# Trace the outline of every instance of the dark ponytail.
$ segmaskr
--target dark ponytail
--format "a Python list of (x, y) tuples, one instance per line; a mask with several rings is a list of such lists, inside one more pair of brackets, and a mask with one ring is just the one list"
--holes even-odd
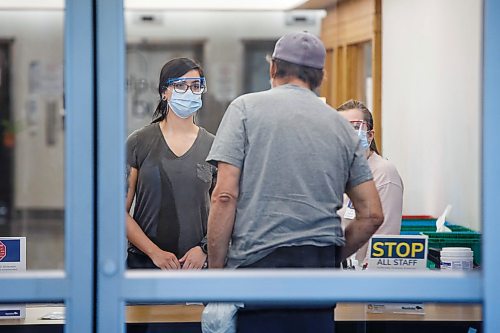
[[(356, 109), (362, 112), (364, 121), (367, 122), (369, 131), (373, 130), (374, 126), (373, 118), (371, 113), (369, 109), (361, 102), (356, 100), (351, 99), (339, 106), (337, 109), (340, 112), (349, 110)], [(380, 155), (374, 137), (370, 145), (370, 150)]]
[(162, 96), (164, 92), (167, 88), (167, 81), (170, 79), (181, 77), (187, 73), (192, 70), (196, 70), (200, 73), (200, 77), (204, 77), (203, 71), (200, 65), (194, 61), (188, 58), (175, 58), (166, 63), (163, 67), (160, 74), (158, 89), (160, 100), (152, 117), (152, 123), (158, 122), (163, 120), (166, 118), (168, 111), (168, 104), (167, 100), (163, 100)]

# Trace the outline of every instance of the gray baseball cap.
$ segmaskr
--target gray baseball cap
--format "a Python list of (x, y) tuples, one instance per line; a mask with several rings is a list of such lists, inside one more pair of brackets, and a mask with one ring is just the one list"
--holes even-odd
[(287, 34), (282, 37), (277, 41), (272, 57), (274, 59), (278, 59), (299, 65), (306, 66), (318, 69), (323, 69), (326, 55), (326, 50), (321, 40), (314, 35), (308, 32), (296, 32)]

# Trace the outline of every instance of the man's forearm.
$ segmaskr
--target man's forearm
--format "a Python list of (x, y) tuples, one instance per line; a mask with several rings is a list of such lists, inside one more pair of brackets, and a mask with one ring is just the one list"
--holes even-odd
[(350, 189), (347, 193), (353, 204), (356, 212), (356, 219), (346, 227), (345, 232), (346, 243), (340, 253), (340, 261), (342, 261), (351, 255), (366, 243), (381, 225), (384, 219), (383, 212), (378, 193), (376, 188), (374, 182), (372, 180), (362, 183)]
[(340, 261), (344, 260), (354, 253), (367, 242), (370, 238), (376, 231), (380, 225), (381, 217), (375, 217), (373, 218), (357, 218), (353, 221), (346, 227), (345, 232), (346, 244), (341, 248), (340, 253)]
[(208, 231), (207, 235), (208, 241), (208, 260), (209, 268), (224, 268), (225, 261), (234, 224), (236, 205), (236, 201), (234, 198), (222, 196), (213, 198), (208, 221)]

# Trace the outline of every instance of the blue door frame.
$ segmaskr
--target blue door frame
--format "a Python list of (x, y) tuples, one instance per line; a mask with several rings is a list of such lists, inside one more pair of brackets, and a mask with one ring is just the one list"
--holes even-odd
[(498, 256), (500, 255), (500, 243), (498, 238), (500, 232), (500, 155), (497, 151), (500, 143), (500, 132), (498, 128), (500, 121), (500, 0), (485, 0), (483, 10), (484, 17), (483, 40), (483, 114), (482, 127), (483, 131), (482, 168), (482, 180), (483, 248), (484, 257), (483, 278), (483, 314), (485, 333), (500, 332), (500, 268)]

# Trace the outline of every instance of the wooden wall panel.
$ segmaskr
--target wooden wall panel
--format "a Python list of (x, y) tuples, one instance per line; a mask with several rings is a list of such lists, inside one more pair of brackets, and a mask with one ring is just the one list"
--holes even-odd
[(324, 76), (323, 83), (320, 89), (320, 95), (326, 98), (326, 102), (331, 105), (333, 96), (329, 93), (333, 89), (334, 81), (334, 49), (327, 49), (326, 57), (325, 62), (325, 66), (324, 70), (325, 70)]
[(375, 0), (351, 0), (339, 3), (337, 6), (327, 9), (327, 15), (323, 20), (321, 37), (327, 48), (334, 47), (348, 43), (356, 43), (372, 39), (375, 13)]
[(332, 106), (336, 106), (343, 101), (345, 97), (346, 87), (345, 75), (346, 71), (346, 52), (345, 47), (337, 47), (334, 51), (337, 55), (335, 62), (336, 68), (334, 87), (335, 94), (334, 103)]
[(337, 46), (347, 44), (364, 42), (370, 40), (373, 34), (373, 30), (368, 31), (362, 26), (367, 26), (372, 27), (374, 23), (372, 18), (367, 17), (363, 17), (354, 21), (339, 25), (334, 25), (326, 27), (322, 30), (322, 39), (325, 44), (325, 47), (329, 48), (333, 48)]
[(337, 89), (337, 102), (342, 101), (346, 93), (347, 87), (347, 83), (345, 79), (347, 69), (346, 66), (346, 60), (347, 52), (346, 47), (340, 46), (334, 50), (338, 50), (338, 60), (336, 70), (337, 68), (337, 73), (336, 78), (335, 85)]
[(374, 34), (372, 48), (372, 65), (373, 89), (373, 114), (375, 125), (375, 139), (381, 153), (383, 148), (382, 133), (382, 67), (382, 19), (381, 0), (376, 2), (376, 19), (374, 23)]
[(382, 77), (381, 66), (382, 47), (381, 32), (381, 0), (347, 0), (341, 1), (332, 6), (331, 2), (324, 0), (327, 16), (323, 19), (321, 37), (326, 47), (334, 55), (327, 60), (334, 63), (326, 71), (330, 72), (333, 67), (333, 72), (325, 83), (321, 90), (322, 96), (326, 97), (329, 104), (334, 107), (351, 98), (361, 99), (365, 94), (363, 87), (364, 73), (359, 69), (362, 68), (363, 50), (361, 44), (371, 41), (372, 49), (371, 60), (373, 87), (372, 95), (373, 101), (372, 112), (375, 124), (375, 137), (378, 147), (382, 150), (381, 135), (382, 131), (381, 94), (381, 81)]

